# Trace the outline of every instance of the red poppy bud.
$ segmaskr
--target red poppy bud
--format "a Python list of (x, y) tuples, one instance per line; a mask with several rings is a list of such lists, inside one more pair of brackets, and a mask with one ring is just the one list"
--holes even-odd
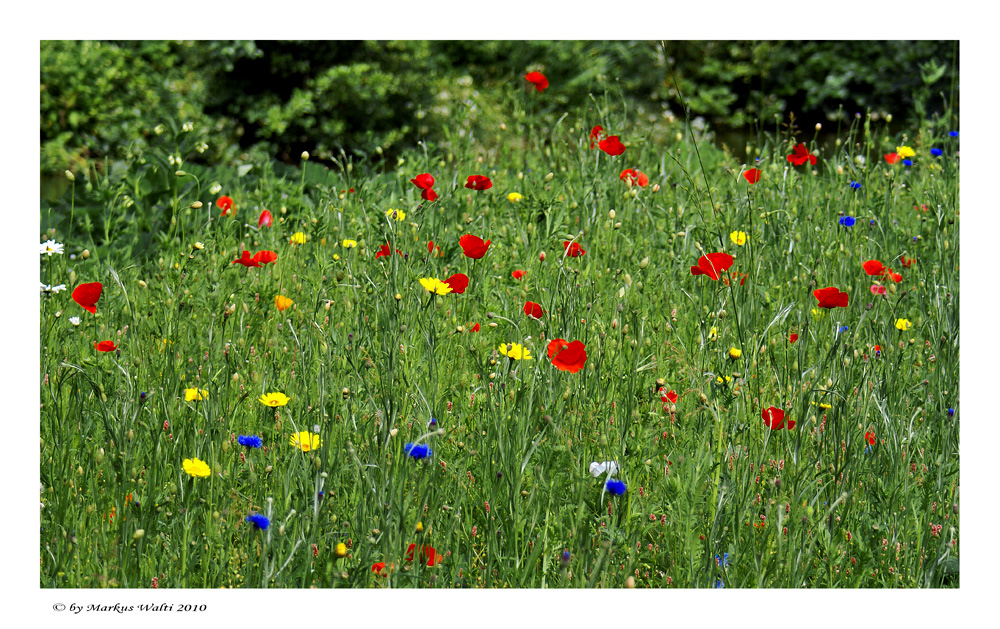
[(261, 212), (258, 223), (259, 228), (270, 227), (272, 224), (273, 217), (270, 211), (265, 209)]

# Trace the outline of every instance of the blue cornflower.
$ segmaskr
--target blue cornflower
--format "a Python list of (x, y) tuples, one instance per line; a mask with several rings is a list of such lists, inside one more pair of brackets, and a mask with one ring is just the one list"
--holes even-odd
[(942, 149), (938, 148), (931, 148), (930, 151), (931, 155), (936, 156), (941, 156), (943, 153)]
[(855, 181), (850, 181), (850, 186), (853, 190), (857, 190), (861, 188), (862, 186), (863, 185)]
[(254, 525), (258, 529), (263, 530), (267, 529), (270, 523), (268, 519), (264, 516), (259, 514), (250, 514), (244, 520)]
[(436, 419), (432, 417), (431, 417), (429, 422), (428, 425), (428, 429), (432, 430), (437, 428), (438, 427), (438, 423)]
[(428, 457), (433, 453), (430, 447), (426, 445), (415, 445), (411, 443), (406, 443), (404, 446), (404, 450), (408, 455), (416, 460), (420, 460)]
[(615, 495), (623, 495), (626, 491), (627, 488), (624, 482), (616, 479), (609, 479), (606, 483), (605, 488), (611, 493)]
[(845, 333), (849, 330), (848, 326), (844, 325), (839, 328), (839, 332), (841, 333)]
[(871, 221), (870, 219), (870, 225), (873, 226), (874, 226), (876, 222), (873, 218)]
[(725, 568), (728, 567), (728, 553), (725, 553), (721, 559), (719, 555), (715, 555), (715, 559), (718, 566)]
[(957, 131), (953, 131), (949, 132), (949, 134), (950, 137), (957, 137), (959, 136), (959, 132)]
[(839, 224), (844, 225), (842, 226), (850, 227), (854, 226), (856, 221), (854, 217), (848, 216), (844, 216), (839, 219)]
[(259, 436), (255, 435), (241, 435), (237, 437), (238, 443), (243, 446), (250, 448), (258, 448), (262, 447), (262, 440)]
[(953, 408), (948, 408), (947, 411), (947, 413), (949, 417), (953, 417), (955, 412)]
[(913, 165), (913, 161), (910, 159), (904, 159), (903, 162), (904, 166), (911, 166)]
[(565, 549), (562, 555), (561, 562), (564, 567), (568, 565), (570, 563), (571, 555), (569, 551)]
[(872, 447), (871, 445), (867, 445), (864, 451), (866, 454), (871, 452), (872, 451)]
[(721, 580), (717, 580), (714, 587), (717, 589), (721, 589), (725, 587), (723, 582)]

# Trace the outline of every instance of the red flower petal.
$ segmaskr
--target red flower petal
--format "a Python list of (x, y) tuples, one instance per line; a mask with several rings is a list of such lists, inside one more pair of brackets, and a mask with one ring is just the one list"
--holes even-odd
[(273, 217), (269, 210), (266, 209), (261, 212), (258, 223), (258, 228), (269, 227), (272, 225)]
[(465, 256), (474, 259), (480, 259), (485, 256), (491, 242), (490, 240), (484, 241), (480, 238), (470, 234), (466, 234), (460, 238), (459, 243)]
[(804, 165), (807, 161), (814, 165), (817, 163), (817, 159), (815, 155), (812, 155), (808, 148), (803, 143), (799, 143), (793, 150), (793, 154), (787, 156), (787, 160), (794, 165)]
[(539, 72), (534, 71), (527, 74), (525, 78), (528, 82), (534, 85), (537, 91), (541, 92), (549, 86), (549, 82), (545, 76)]
[(586, 252), (577, 242), (563, 241), (564, 246), (565, 250), (565, 255), (569, 257), (578, 257), (585, 254)]
[(879, 260), (869, 260), (863, 263), (863, 267), (866, 273), (870, 276), (875, 276), (885, 274), (885, 267)]
[(762, 173), (761, 169), (753, 168), (749, 169), (743, 173), (743, 177), (751, 184), (756, 184), (760, 180)]
[(605, 139), (600, 141), (598, 144), (599, 149), (611, 156), (617, 156), (622, 154), (626, 148), (620, 141), (619, 136), (610, 136)]
[(897, 153), (894, 152), (883, 155), (888, 164), (895, 164), (902, 159)]
[(100, 297), (104, 286), (99, 282), (93, 282), (78, 285), (74, 290), (71, 296), (73, 300), (86, 310), (96, 314), (96, 304)]
[(559, 370), (575, 373), (581, 370), (585, 365), (587, 358), (584, 344), (578, 340), (574, 340), (566, 345), (566, 349), (560, 349), (550, 357), (553, 364)]
[(455, 294), (460, 294), (464, 293), (469, 283), (469, 279), (465, 274), (457, 273), (443, 281), (452, 288), (451, 292)]
[(387, 257), (391, 255), (391, 249), (388, 244), (384, 244), (380, 246), (378, 253), (377, 251), (375, 257), (377, 259), (381, 257)]
[(118, 346), (111, 340), (107, 340), (103, 341), (94, 343), (94, 347), (97, 351), (102, 352), (110, 352), (116, 350)]
[(424, 173), (417, 176), (409, 181), (422, 190), (430, 189), (434, 184), (434, 180), (433, 176), (428, 173)]
[(762, 410), (762, 417), (765, 426), (772, 430), (779, 430), (784, 427), (784, 418), (785, 414), (783, 410), (777, 408), (772, 406)]
[(276, 261), (278, 256), (274, 251), (264, 250), (256, 253), (253, 257), (253, 262), (257, 263), (254, 266), (267, 264)]
[(479, 191), (488, 189), (492, 187), (492, 183), (489, 178), (481, 175), (472, 175), (467, 178), (465, 186), (467, 188)]
[(837, 307), (847, 307), (849, 299), (847, 292), (842, 292), (838, 289), (834, 287), (821, 288), (814, 291), (814, 295), (818, 301), (818, 307), (831, 309)]
[(479, 332), (481, 328), (479, 323), (475, 323), (473, 324), (469, 324), (472, 326), (469, 328), (470, 332)]
[(249, 251), (243, 250), (241, 258), (236, 260), (232, 261), (232, 264), (240, 264), (246, 267), (255, 267), (260, 266), (251, 256)]
[(592, 129), (590, 133), (590, 149), (593, 149), (594, 147), (595, 140), (600, 140), (600, 136), (604, 134), (604, 128), (600, 125), (595, 125)]
[(692, 275), (706, 274), (713, 280), (718, 281), (720, 273), (731, 267), (734, 262), (733, 256), (722, 252), (717, 252), (701, 256), (698, 261), (698, 267), (701, 273), (694, 273), (694, 267), (692, 267)]
[(567, 346), (567, 342), (561, 338), (557, 338), (550, 341), (547, 346), (547, 354), (549, 359), (551, 360), (557, 352), (561, 351)]
[(789, 337), (789, 342), (791, 343), (795, 343), (798, 339), (799, 338), (798, 334), (794, 333), (791, 333)]
[(232, 208), (234, 202), (232, 198), (228, 196), (224, 195), (217, 198), (216, 204), (222, 211), (222, 216), (225, 216), (228, 211)]
[(870, 431), (865, 432), (865, 438), (867, 442), (871, 445), (875, 445), (877, 440), (876, 435)]
[(540, 304), (533, 302), (527, 301), (529, 302), (525, 302), (523, 309), (524, 313), (528, 316), (537, 319), (541, 319), (545, 311), (542, 308)]
[(428, 188), (421, 191), (421, 198), (427, 201), (434, 201), (438, 198), (438, 194), (432, 189)]
[(525, 275), (525, 271), (521, 270), (516, 270), (512, 272), (512, 277), (517, 280), (521, 280), (524, 276)]
[(676, 404), (679, 398), (678, 394), (675, 391), (671, 390), (662, 395), (661, 399), (665, 402), (669, 401), (671, 404)]

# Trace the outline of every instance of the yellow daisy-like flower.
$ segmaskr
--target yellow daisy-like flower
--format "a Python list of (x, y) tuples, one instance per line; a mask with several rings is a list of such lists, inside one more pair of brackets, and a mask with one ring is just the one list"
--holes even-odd
[(185, 396), (185, 401), (189, 402), (194, 401), (201, 401), (209, 396), (207, 390), (195, 388), (189, 388), (184, 390)]
[(902, 158), (912, 157), (915, 156), (915, 151), (911, 147), (907, 146), (898, 146), (896, 149), (896, 153)]
[(192, 459), (184, 459), (182, 464), (184, 471), (193, 477), (208, 477), (211, 473), (211, 469), (207, 463), (196, 458)]
[(297, 232), (291, 236), (290, 241), (293, 244), (305, 244), (307, 239), (306, 235), (302, 232)]
[(895, 327), (900, 330), (903, 331), (909, 330), (912, 326), (912, 324), (909, 320), (900, 318), (895, 321)]
[(267, 406), (274, 407), (285, 406), (291, 399), (279, 391), (265, 394), (258, 398), (261, 403)]
[(275, 297), (275, 306), (279, 311), (283, 311), (290, 307), (294, 303), (292, 299), (279, 295)]
[(289, 444), (305, 452), (317, 449), (323, 444), (319, 434), (313, 433), (306, 431), (302, 431), (297, 433), (291, 434)]
[(338, 254), (334, 254), (333, 256), (333, 260), (335, 261), (339, 261), (340, 259), (339, 255)]
[(406, 216), (405, 212), (397, 209), (390, 209), (385, 212), (386, 216), (393, 220), (400, 221), (405, 220)]
[(734, 347), (729, 350), (729, 356), (732, 360), (736, 360), (740, 358), (742, 351)]
[(747, 240), (747, 236), (746, 232), (740, 231), (734, 231), (730, 233), (730, 237), (733, 243), (739, 246), (744, 246)]
[(819, 406), (821, 409), (828, 410), (832, 408), (832, 405), (828, 403), (823, 402), (817, 403), (814, 401), (810, 403), (814, 406)]
[(713, 342), (717, 340), (717, 329), (716, 327), (712, 327), (709, 332), (709, 340)]
[(344, 239), (342, 242), (342, 246), (345, 248), (353, 248), (357, 246), (357, 241), (350, 239)]
[(720, 384), (729, 383), (732, 381), (732, 377), (726, 375), (723, 380), (723, 376), (717, 376), (716, 381), (716, 382)]
[(436, 278), (422, 278), (418, 281), (427, 291), (437, 295), (444, 295), (452, 292), (451, 286), (444, 282)]
[(516, 192), (512, 192), (507, 195), (508, 200), (513, 203), (519, 202), (524, 197), (520, 193)]
[(507, 343), (499, 346), (500, 353), (514, 360), (527, 360), (532, 358), (528, 349), (517, 343)]
[(347, 554), (347, 547), (345, 543), (338, 543), (335, 547), (335, 553), (338, 558), (344, 558)]

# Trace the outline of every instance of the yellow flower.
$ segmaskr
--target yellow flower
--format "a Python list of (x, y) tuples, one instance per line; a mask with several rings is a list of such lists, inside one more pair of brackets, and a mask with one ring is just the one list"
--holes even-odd
[(508, 200), (513, 203), (519, 202), (523, 197), (520, 193), (512, 192), (507, 195)]
[(747, 234), (742, 231), (734, 231), (730, 233), (730, 237), (733, 243), (737, 245), (742, 246), (746, 244), (747, 238)]
[(739, 359), (742, 353), (741, 350), (733, 347), (729, 351), (729, 357), (733, 360)]
[(292, 299), (279, 295), (275, 297), (275, 306), (279, 311), (283, 311), (290, 307), (294, 303)]
[(405, 212), (397, 209), (390, 209), (386, 211), (386, 216), (390, 218), (399, 221), (405, 220), (406, 216)]
[(811, 314), (815, 317), (819, 318), (824, 316), (826, 314), (826, 310), (815, 307), (811, 309)]
[(297, 232), (291, 236), (290, 241), (293, 244), (305, 244), (307, 239), (305, 234), (302, 232)]
[(810, 403), (814, 406), (818, 406), (822, 409), (827, 410), (832, 408), (832, 405), (828, 403), (822, 402), (818, 403), (818, 404), (814, 401)]
[(717, 376), (716, 381), (716, 382), (720, 384), (732, 382), (732, 378), (730, 376), (726, 375), (724, 380), (723, 381), (723, 376)]
[(439, 295), (444, 295), (452, 292), (451, 286), (444, 282), (443, 282), (436, 278), (421, 278), (419, 281), (422, 286), (429, 292)]
[(207, 463), (196, 458), (192, 459), (183, 459), (183, 468), (186, 473), (193, 477), (206, 477), (210, 476), (211, 472), (210, 468)]
[(300, 449), (304, 452), (317, 449), (322, 445), (322, 441), (319, 435), (317, 434), (306, 431), (301, 431), (290, 436), (289, 444)]
[(528, 349), (524, 348), (522, 345), (515, 343), (507, 343), (499, 346), (499, 352), (510, 358), (516, 360), (527, 360), (532, 358)]
[(896, 149), (896, 153), (902, 158), (912, 157), (915, 156), (915, 152), (911, 147), (907, 146), (898, 146)]
[(185, 396), (185, 401), (189, 402), (194, 401), (201, 401), (208, 396), (207, 390), (195, 388), (189, 388), (184, 390)]
[(342, 246), (345, 248), (353, 248), (357, 246), (357, 241), (350, 239), (344, 239), (342, 242)]
[(335, 547), (335, 552), (337, 557), (342, 558), (347, 555), (347, 549), (346, 544), (342, 543), (338, 543)]
[(338, 254), (334, 254), (333, 256), (333, 260), (335, 261), (339, 261), (340, 258)]
[(900, 318), (895, 321), (895, 327), (900, 330), (903, 331), (909, 330), (912, 326), (912, 324), (909, 320)]
[(273, 407), (284, 406), (290, 401), (290, 398), (279, 392), (275, 392), (271, 393), (265, 394), (258, 398), (261, 403), (267, 406)]
[(713, 342), (717, 340), (717, 329), (716, 327), (712, 327), (709, 332), (709, 340)]
[(200, 241), (194, 243), (193, 248), (196, 250), (203, 250), (205, 245), (201, 242)]

